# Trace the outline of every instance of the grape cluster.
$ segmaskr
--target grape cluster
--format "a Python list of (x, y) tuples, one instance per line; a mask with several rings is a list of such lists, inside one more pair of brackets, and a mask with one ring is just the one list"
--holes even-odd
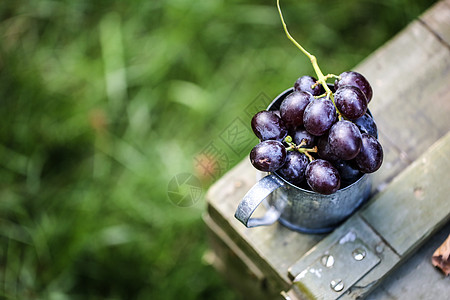
[(287, 181), (299, 187), (309, 188), (315, 192), (323, 194), (331, 194), (342, 188), (355, 182), (365, 173), (372, 173), (380, 168), (383, 158), (383, 149), (378, 140), (377, 126), (368, 109), (373, 94), (371, 86), (364, 76), (357, 72), (349, 71), (338, 75), (326, 75), (332, 78), (336, 78), (334, 85), (321, 82), (310, 76), (302, 76), (295, 83), (291, 93), (286, 96), (281, 103), (278, 110), (270, 111), (261, 111), (255, 114), (250, 122), (253, 131), (260, 141), (250, 152), (250, 159), (253, 166), (260, 171), (269, 172), (275, 172)]

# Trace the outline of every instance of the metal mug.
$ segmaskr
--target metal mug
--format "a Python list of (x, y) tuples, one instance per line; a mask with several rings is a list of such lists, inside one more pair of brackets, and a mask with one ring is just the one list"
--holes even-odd
[[(323, 233), (330, 232), (358, 209), (369, 197), (371, 193), (371, 182), (369, 174), (365, 174), (352, 184), (339, 190), (331, 195), (324, 195), (293, 185), (274, 172), (261, 179), (248, 191), (239, 204), (235, 213), (235, 217), (247, 227), (252, 227), (270, 225), (278, 221), (283, 225), (293, 230), (305, 233)], [(293, 89), (291, 88), (278, 95), (266, 110), (278, 110), (285, 97), (291, 93)], [(267, 209), (263, 217), (259, 218), (251, 218), (252, 214), (262, 202), (265, 202)]]

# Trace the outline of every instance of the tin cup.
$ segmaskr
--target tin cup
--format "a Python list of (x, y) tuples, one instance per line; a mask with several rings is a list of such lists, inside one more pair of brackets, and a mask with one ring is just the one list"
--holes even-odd
[[(290, 183), (274, 172), (269, 174), (261, 179), (248, 191), (239, 204), (235, 213), (235, 217), (247, 227), (252, 227), (270, 225), (278, 221), (281, 224), (292, 230), (305, 233), (323, 233), (330, 232), (357, 210), (369, 197), (371, 193), (371, 182), (369, 174), (364, 174), (355, 182), (345, 187), (330, 195), (324, 195), (297, 186)], [(294, 89), (290, 88), (282, 93), (268, 106), (267, 110), (278, 110), (282, 102)], [(258, 206), (263, 202), (267, 208), (265, 214), (259, 218), (252, 218), (252, 215)]]

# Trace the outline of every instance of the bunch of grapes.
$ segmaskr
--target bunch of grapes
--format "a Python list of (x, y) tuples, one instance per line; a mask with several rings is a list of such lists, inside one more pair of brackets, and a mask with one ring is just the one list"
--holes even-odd
[[(383, 149), (378, 140), (377, 126), (368, 109), (368, 105), (373, 95), (372, 87), (362, 74), (350, 71), (337, 75), (329, 74), (325, 76), (320, 69), (316, 58), (308, 52), (292, 38), (288, 31), (277, 0), (278, 9), (287, 37), (310, 59), (318, 78), (303, 76), (298, 78), (290, 92), (283, 100), (277, 111), (261, 111), (255, 114), (251, 121), (252, 130), (261, 142), (254, 147), (250, 153), (251, 164), (257, 169), (266, 172), (275, 172), (287, 181), (299, 187), (304, 187), (321, 194), (330, 194), (357, 181), (364, 173), (372, 173), (380, 168), (383, 158)], [(335, 79), (334, 85), (326, 82), (331, 78)]]
[(250, 159), (253, 166), (260, 171), (275, 172), (287, 181), (299, 187), (307, 187), (316, 192), (323, 194), (332, 194), (340, 188), (351, 184), (357, 180), (365, 173), (372, 173), (380, 168), (383, 158), (383, 151), (381, 145), (377, 139), (377, 126), (367, 108), (372, 98), (372, 88), (364, 76), (356, 72), (344, 72), (338, 76), (332, 75), (326, 76), (337, 78), (334, 85), (327, 84), (325, 89), (315, 78), (308, 76), (303, 76), (298, 79), (290, 93), (282, 101), (278, 111), (260, 111), (253, 116), (251, 123), (252, 130), (261, 142), (254, 147), (250, 153)]

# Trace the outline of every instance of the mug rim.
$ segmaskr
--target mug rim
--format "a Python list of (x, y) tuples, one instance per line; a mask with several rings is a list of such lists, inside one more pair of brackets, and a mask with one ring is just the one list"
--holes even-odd
[[(286, 180), (275, 171), (276, 172), (268, 172), (268, 174), (273, 174), (283, 181), (286, 185), (287, 184), (292, 187), (308, 193), (316, 194), (320, 194), (319, 193), (299, 187), (293, 184)], [(293, 92), (294, 88), (290, 87), (282, 92), (277, 96), (274, 99), (268, 106), (266, 109), (268, 111), (273, 111), (271, 110), (270, 110), (275, 103), (282, 97), (284, 97), (288, 95)], [(357, 183), (370, 175), (370, 174), (366, 173), (362, 173), (364, 174), (357, 180), (351, 184), (343, 188), (338, 189), (336, 192), (330, 195), (323, 195), (326, 196), (330, 196), (350, 188), (357, 184)], [(370, 110), (369, 113), (371, 115)]]
[(319, 194), (325, 196), (329, 196), (334, 195), (337, 193), (341, 193), (339, 192), (344, 191), (352, 187), (358, 183), (358, 182), (363, 180), (364, 178), (369, 176), (371, 174), (363, 173), (363, 174), (360, 178), (351, 184), (346, 186), (346, 187), (338, 189), (335, 193), (328, 195), (318, 193), (311, 190), (305, 189), (297, 186), (291, 183), (285, 179), (281, 177), (278, 173), (274, 172), (270, 172), (267, 174), (272, 174), (276, 176), (286, 184), (287, 184), (292, 187), (308, 193), (317, 194)]

